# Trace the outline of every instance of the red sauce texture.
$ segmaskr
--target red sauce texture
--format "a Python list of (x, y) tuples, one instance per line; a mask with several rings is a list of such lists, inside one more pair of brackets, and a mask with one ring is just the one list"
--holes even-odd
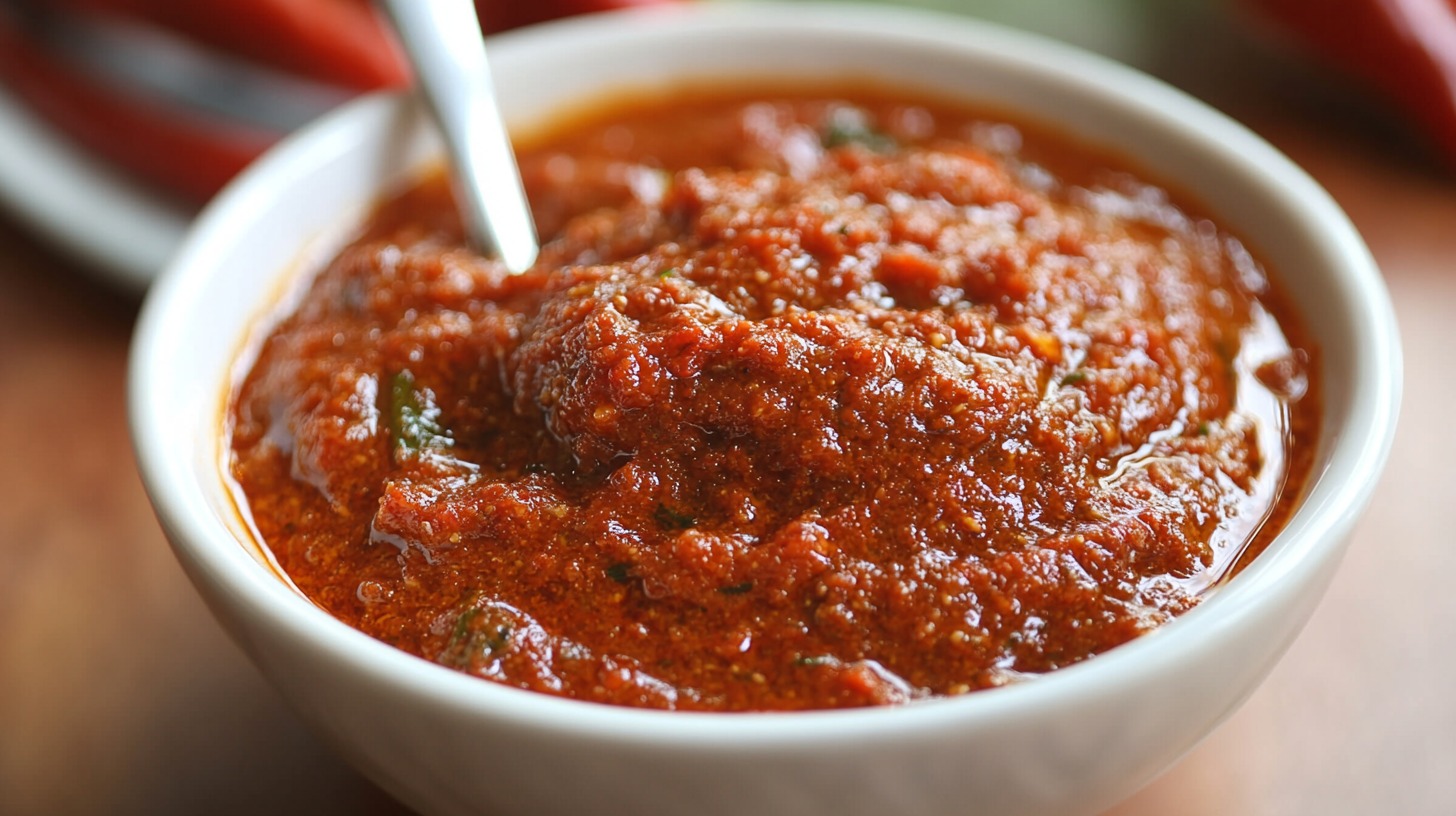
[(1192, 607), (1278, 530), (1308, 474), (1319, 414), (1312, 351), (1255, 257), (1234, 238), (1107, 157), (1027, 125), (1013, 126), (949, 104), (870, 91), (746, 93), (700, 89), (611, 105), (528, 140), (520, 159), (546, 246), (537, 267), (518, 277), (466, 248), (446, 184), (437, 175), (383, 203), (359, 236), (311, 280), (295, 309), (272, 328), (228, 410), (232, 473), (266, 546), (304, 594), (348, 624), (420, 657), (509, 685), (583, 700), (666, 709), (771, 710), (877, 705), (986, 689), (1076, 663), (1144, 634)]

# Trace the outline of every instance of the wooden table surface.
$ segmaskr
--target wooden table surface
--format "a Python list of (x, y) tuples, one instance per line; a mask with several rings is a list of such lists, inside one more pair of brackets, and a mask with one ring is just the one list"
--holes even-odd
[[(0, 813), (21, 816), (84, 814), (391, 814), (403, 810), (348, 768), (305, 729), (220, 631), (177, 567), (151, 514), (136, 475), (124, 418), (125, 354), (137, 305), (0, 216), (0, 615)], [(1257, 693), (1210, 738), (1152, 785), (1111, 812), (1117, 816), (1228, 814), (1456, 814), (1456, 480), (1456, 364), (1456, 176), (1440, 171), (1370, 112), (1344, 103), (1331, 86), (1235, 45), (1202, 50), (1179, 45), (1178, 60), (1152, 63), (1154, 69), (1246, 122), (1312, 172), (1346, 208), (1370, 244), (1385, 274), (1399, 314), (1406, 351), (1405, 403), (1393, 458), (1336, 581), (1308, 627)]]

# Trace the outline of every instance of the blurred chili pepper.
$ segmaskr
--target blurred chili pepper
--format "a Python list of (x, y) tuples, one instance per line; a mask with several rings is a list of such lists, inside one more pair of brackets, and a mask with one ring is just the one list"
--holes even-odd
[[(309, 77), (361, 89), (401, 85), (408, 81), (408, 68), (385, 23), (370, 0), (54, 0), (57, 6), (116, 14), (150, 22), (226, 52)], [(486, 34), (567, 16), (634, 6), (662, 4), (665, 0), (476, 0), (475, 4)]]
[(476, 7), (484, 29), (488, 34), (562, 17), (639, 6), (661, 5), (672, 0), (551, 0), (531, 2), (527, 0), (476, 0)]
[[(199, 109), (191, 100), (168, 99), (149, 88), (134, 87), (56, 46), (71, 26), (148, 28), (191, 44), (204, 59), (210, 53), (239, 66), (253, 64), (312, 83), (334, 86), (343, 95), (408, 83), (409, 70), (386, 23), (368, 0), (5, 0), (0, 3), (0, 81), (38, 113), (85, 148), (143, 180), (196, 203), (203, 202), (252, 159), (284, 134), (287, 128)], [(491, 33), (560, 16), (632, 6), (664, 4), (675, 0), (475, 0), (485, 30)]]
[(1245, 8), (1332, 65), (1369, 85), (1371, 89), (1394, 104), (1444, 156), (1449, 164), (1456, 167), (1456, 0), (1239, 0)]
[(154, 24), (226, 53), (308, 77), (357, 89), (370, 89), (405, 84), (409, 71), (382, 18), (367, 0), (56, 0), (49, 5), (75, 11), (110, 14)]
[(223, 122), (140, 95), (119, 92), (31, 42), (29, 35), (0, 17), (0, 80), (32, 110), (87, 151), (134, 176), (194, 204), (204, 201), (282, 135), (278, 132), (234, 122)]

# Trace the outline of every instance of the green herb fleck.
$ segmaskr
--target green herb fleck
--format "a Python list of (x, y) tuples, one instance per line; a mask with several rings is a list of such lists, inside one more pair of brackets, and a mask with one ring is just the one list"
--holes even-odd
[(821, 139), (824, 147), (830, 149), (852, 144), (862, 146), (874, 152), (885, 153), (894, 151), (898, 146), (893, 138), (872, 128), (865, 113), (857, 108), (843, 107), (834, 110), (825, 126)]
[(753, 587), (753, 581), (748, 581), (718, 588), (718, 592), (725, 595), (740, 595), (749, 592)]
[(417, 387), (413, 374), (407, 369), (395, 374), (391, 382), (391, 407), (389, 429), (396, 443), (396, 457), (417, 455), (423, 451), (445, 449), (452, 447), (454, 443), (448, 432), (440, 423), (441, 410), (434, 402), (434, 395), (429, 389)]
[(502, 651), (506, 646), (513, 629), (509, 623), (502, 623), (482, 633), (484, 643), (492, 654)]
[(675, 267), (669, 267), (662, 270), (658, 273), (658, 277), (665, 280), (678, 274), (679, 270)]
[(449, 641), (436, 660), (442, 664), (462, 668), (471, 667), (506, 650), (510, 644), (510, 637), (515, 627), (515, 621), (508, 615), (493, 607), (472, 607), (461, 613), (456, 622)]
[(480, 609), (476, 608), (472, 608), (461, 614), (457, 620), (450, 642), (450, 647), (454, 647), (458, 645), (463, 644), (470, 630), (471, 623), (480, 613)]
[(666, 530), (685, 530), (694, 527), (698, 521), (693, 517), (676, 511), (664, 504), (659, 503), (653, 515), (659, 526)]
[(631, 564), (626, 562), (619, 562), (610, 565), (606, 568), (605, 573), (610, 579), (618, 583), (628, 583), (631, 579)]
[(1069, 373), (1062, 377), (1060, 381), (1062, 385), (1073, 385), (1082, 383), (1086, 381), (1088, 377), (1087, 371), (1082, 370), (1077, 370)]
[(1209, 423), (1205, 421), (1198, 423), (1196, 430), (1197, 435), (1201, 437), (1208, 436), (1211, 431), (1211, 427)]

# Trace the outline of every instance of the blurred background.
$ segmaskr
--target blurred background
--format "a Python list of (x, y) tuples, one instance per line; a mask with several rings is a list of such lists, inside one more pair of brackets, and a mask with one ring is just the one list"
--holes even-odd
[[(200, 206), (249, 160), (286, 133), (358, 93), (408, 84), (408, 70), (366, 0), (0, 0), (0, 453), (0, 814), (393, 814), (405, 812), (308, 733), (216, 626), (171, 557), (136, 478), (123, 414), (127, 344), (139, 300)], [(1407, 356), (1405, 408), (1392, 462), (1331, 592), (1309, 626), (1257, 694), (1179, 765), (1112, 813), (1116, 816), (1164, 814), (1456, 814), (1456, 601), (1456, 522), (1456, 438), (1449, 419), (1456, 390), (1456, 8), (1451, 0), (920, 0), (899, 3), (984, 18), (1088, 48), (1152, 73), (1236, 117), (1289, 154), (1330, 190), (1368, 240), (1395, 299)], [(479, 0), (487, 30), (498, 31), (555, 16), (672, 0)]]

